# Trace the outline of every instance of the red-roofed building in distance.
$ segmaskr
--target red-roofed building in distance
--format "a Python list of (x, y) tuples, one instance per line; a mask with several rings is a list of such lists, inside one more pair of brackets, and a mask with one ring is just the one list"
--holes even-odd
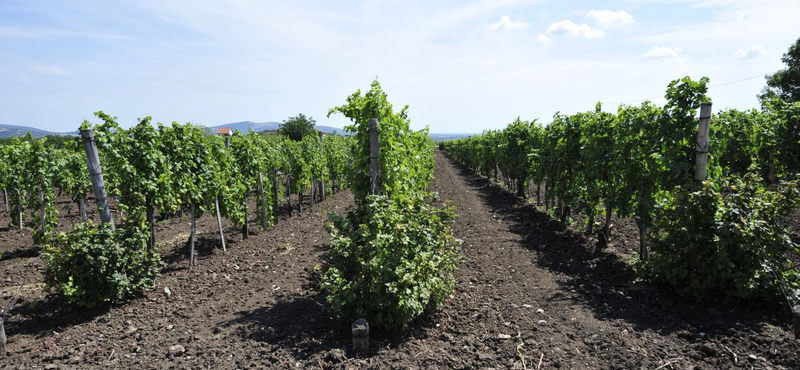
[(233, 131), (231, 128), (225, 127), (221, 127), (223, 128), (217, 128), (216, 133), (216, 135), (221, 136), (231, 136), (233, 135)]

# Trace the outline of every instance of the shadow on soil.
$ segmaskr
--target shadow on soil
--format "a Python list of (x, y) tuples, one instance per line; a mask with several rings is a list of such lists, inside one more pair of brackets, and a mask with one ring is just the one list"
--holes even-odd
[(70, 304), (64, 299), (55, 295), (49, 295), (44, 300), (27, 301), (22, 298), (16, 304), (12, 312), (12, 317), (6, 323), (9, 336), (18, 335), (30, 335), (41, 338), (61, 332), (72, 326), (89, 322), (111, 310), (111, 305), (93, 308), (83, 308)]
[[(302, 285), (304, 293), (282, 296), (280, 301), (254, 310), (236, 312), (234, 319), (220, 323), (220, 327), (232, 328), (235, 334), (245, 339), (268, 343), (278, 348), (291, 352), (296, 359), (304, 359), (319, 354), (324, 354), (326, 362), (338, 361), (332, 357), (340, 356), (338, 350), (342, 350), (349, 357), (357, 356), (352, 350), (351, 323), (332, 319), (326, 309), (326, 297), (320, 292), (317, 279), (313, 278)], [(408, 340), (427, 338), (426, 330), (434, 326), (442, 320), (434, 315), (427, 314), (420, 317), (412, 323), (407, 331), (388, 331), (371, 328), (369, 357), (387, 348), (396, 348)], [(325, 245), (314, 246), (319, 249), (328, 249)]]
[[(189, 241), (184, 242), (179, 242), (174, 245), (165, 247), (162, 251), (162, 259), (166, 266), (162, 270), (162, 275), (168, 274), (172, 272), (188, 268), (189, 252)], [(198, 266), (201, 260), (209, 258), (216, 253), (222, 253), (221, 243), (217, 234), (198, 234), (195, 243), (195, 256)], [(226, 237), (226, 247), (229, 249), (237, 244), (236, 240), (228, 237), (234, 229), (224, 230)]]
[(38, 257), (41, 252), (41, 248), (37, 246), (31, 246), (27, 248), (17, 249), (12, 251), (0, 254), (0, 260), (4, 261), (9, 260), (20, 258), (29, 258)]
[(787, 316), (779, 302), (746, 302), (733, 308), (725, 304), (702, 305), (676, 297), (664, 289), (656, 293), (631, 289), (636, 277), (635, 271), (630, 266), (608, 250), (598, 250), (592, 241), (579, 232), (575, 232), (529, 203), (457, 162), (453, 161), (457, 170), (470, 186), (480, 190), (476, 192), (491, 209), (511, 224), (510, 231), (521, 236), (525, 247), (536, 251), (538, 266), (568, 277), (560, 284), (565, 293), (572, 292), (574, 303), (585, 305), (593, 311), (596, 317), (605, 320), (624, 320), (638, 329), (650, 329), (665, 335), (681, 331), (714, 333), (745, 324), (750, 330), (761, 332), (766, 322), (779, 326), (787, 327)]

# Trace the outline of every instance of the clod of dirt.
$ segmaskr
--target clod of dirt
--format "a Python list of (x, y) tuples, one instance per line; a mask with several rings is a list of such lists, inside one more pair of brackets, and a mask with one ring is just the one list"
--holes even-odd
[(716, 357), (717, 355), (717, 351), (713, 348), (706, 344), (704, 344), (699, 347), (699, 349), (705, 356), (710, 357)]
[(185, 348), (183, 346), (179, 345), (174, 345), (170, 347), (169, 346), (168, 353), (173, 356), (177, 356), (181, 355), (185, 352)]
[(481, 361), (487, 361), (495, 359), (493, 358), (495, 357), (491, 354), (483, 352), (477, 352), (476, 354), (476, 358)]

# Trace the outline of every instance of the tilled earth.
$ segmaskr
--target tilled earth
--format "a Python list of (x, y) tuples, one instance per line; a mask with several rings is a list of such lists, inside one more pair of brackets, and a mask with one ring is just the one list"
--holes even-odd
[(77, 309), (41, 292), (41, 267), (27, 231), (0, 229), (0, 280), (0, 287), (6, 300), (23, 280), (22, 300), (13, 308), (7, 323), (9, 357), (0, 358), (0, 368), (92, 369), (97, 368), (180, 369), (312, 368), (317, 369), (725, 369), (729, 368), (800, 369), (800, 342), (794, 339), (788, 324), (788, 310), (774, 302), (752, 302), (745, 305), (707, 307), (685, 302), (648, 286), (634, 283), (634, 273), (625, 260), (637, 239), (622, 220), (610, 248), (597, 252), (594, 240), (585, 237), (576, 229), (562, 225), (531, 205), (437, 153), (434, 190), (457, 207), (456, 236), (463, 240), (464, 261), (456, 273), (458, 286), (448, 303), (435, 313), (421, 318), (406, 333), (371, 333), (371, 353), (361, 357), (350, 351), (349, 323), (333, 322), (327, 315), (316, 281), (316, 269), (330, 242), (324, 226), (329, 211), (342, 212), (352, 205), (352, 196), (344, 191), (301, 213), (285, 217), (267, 231), (254, 231), (247, 240), (227, 223), (228, 253), (219, 250), (215, 220), (208, 215), (200, 219), (200, 256), (197, 266), (189, 270), (185, 254), (189, 223), (185, 218), (159, 223), (158, 236), (164, 243), (165, 268), (156, 288), (141, 298), (98, 310)]

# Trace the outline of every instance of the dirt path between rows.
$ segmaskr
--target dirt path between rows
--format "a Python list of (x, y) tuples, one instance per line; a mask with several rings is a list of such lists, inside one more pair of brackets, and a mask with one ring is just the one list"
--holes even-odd
[[(793, 339), (783, 307), (724, 308), (720, 307), (708, 308), (632, 289), (633, 271), (613, 250), (597, 253), (593, 242), (484, 178), (438, 153), (435, 190), (458, 207), (459, 218), (455, 228), (456, 235), (464, 240), (463, 253), (467, 259), (460, 270), (456, 304), (447, 310), (456, 310), (459, 318), (453, 320), (456, 337), (465, 343), (451, 342), (454, 351), (461, 351), (456, 357), (479, 367), (523, 368), (522, 357), (527, 368), (544, 368), (589, 369), (722, 369), (742, 366), (748, 368), (800, 368), (800, 342)], [(447, 367), (459, 367), (456, 360)]]
[[(352, 195), (342, 192), (301, 215), (283, 219), (275, 226), (243, 240), (234, 237), (227, 255), (216, 249), (213, 222), (204, 223), (199, 267), (188, 270), (182, 244), (169, 245), (165, 251), (167, 266), (155, 289), (139, 299), (100, 310), (87, 311), (69, 308), (55, 299), (45, 298), (34, 308), (24, 301), (9, 318), (10, 357), (0, 360), (1, 368), (99, 369), (104, 368), (171, 369), (289, 369), (655, 369), (798, 368), (800, 345), (789, 334), (785, 313), (776, 307), (710, 308), (682, 303), (663, 295), (630, 290), (634, 273), (613, 248), (596, 254), (592, 241), (437, 152), (433, 190), (458, 208), (454, 232), (462, 241), (463, 262), (456, 272), (457, 288), (448, 303), (437, 312), (420, 318), (406, 333), (372, 333), (370, 356), (358, 357), (350, 352), (349, 323), (333, 322), (326, 313), (314, 272), (330, 242), (323, 227), (328, 211), (342, 212), (352, 205)], [(170, 356), (168, 348), (180, 344), (186, 352)], [(163, 230), (184, 230), (184, 225), (168, 225)]]

